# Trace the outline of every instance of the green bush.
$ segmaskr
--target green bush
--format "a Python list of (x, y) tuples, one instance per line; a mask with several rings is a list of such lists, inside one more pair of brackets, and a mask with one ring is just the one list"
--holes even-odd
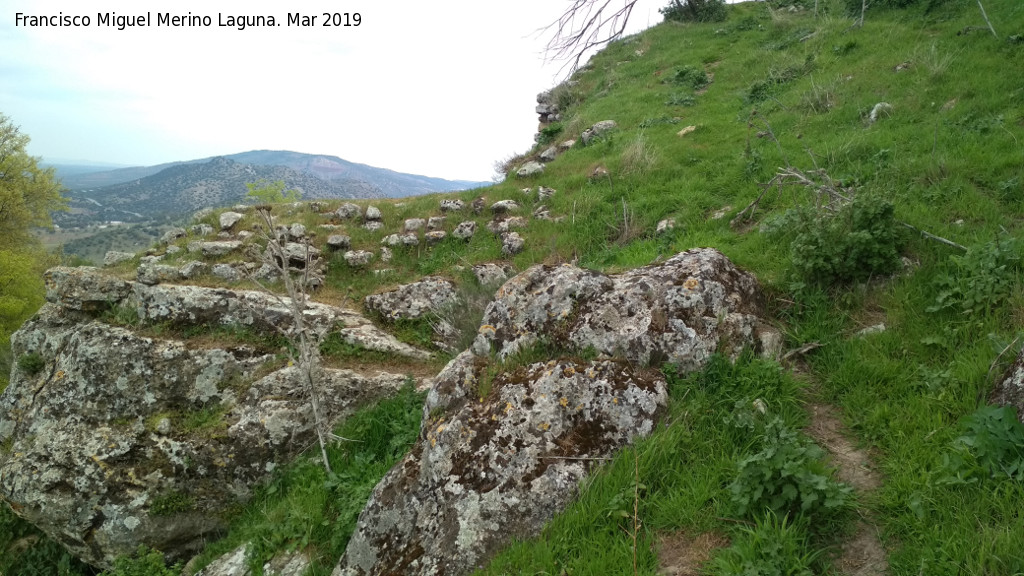
[(41, 355), (34, 352), (30, 352), (20, 356), (17, 363), (19, 368), (31, 376), (35, 376), (37, 374), (43, 369), (45, 362)]
[(540, 129), (537, 139), (538, 145), (543, 146), (547, 145), (553, 142), (563, 130), (563, 127), (561, 123), (552, 123)]
[(926, 310), (934, 313), (951, 309), (966, 316), (987, 315), (1000, 307), (1010, 295), (1017, 276), (1019, 256), (1015, 237), (1007, 237), (971, 248), (963, 255), (950, 256), (951, 269), (939, 275), (935, 281), (938, 292), (935, 304)]
[(761, 451), (741, 459), (737, 477), (729, 487), (730, 497), (736, 512), (740, 516), (758, 518), (766, 511), (783, 516), (802, 514), (808, 515), (836, 511), (845, 507), (852, 488), (831, 479), (829, 471), (822, 462), (824, 451), (807, 438), (789, 428), (779, 419), (774, 419), (766, 425), (761, 441)]
[(690, 21), (703, 22), (717, 22), (726, 20), (728, 13), (724, 0), (673, 0), (666, 6), (659, 9), (665, 20), (684, 22)]
[(179, 576), (182, 570), (181, 565), (166, 566), (163, 554), (156, 550), (149, 549), (141, 545), (134, 556), (122, 556), (116, 559), (112, 570), (102, 572), (99, 576)]
[(710, 83), (710, 78), (702, 68), (693, 66), (686, 65), (679, 68), (667, 79), (667, 82), (680, 85), (688, 86), (696, 90), (698, 90), (706, 86)]
[(853, 201), (835, 212), (807, 207), (791, 210), (767, 225), (765, 231), (795, 234), (791, 244), (791, 258), (794, 271), (806, 281), (824, 285), (864, 280), (872, 276), (888, 274), (898, 269), (900, 264), (899, 253), (905, 240), (895, 216), (892, 202), (868, 195), (858, 195)]
[(995, 406), (987, 405), (979, 408), (960, 422), (964, 433), (954, 441), (954, 451), (943, 458), (942, 476), (938, 479), (940, 484), (967, 484), (976, 482), (984, 478), (1007, 478), (1017, 480), (1024, 479), (1024, 425), (1018, 420), (1016, 408), (1009, 406)]

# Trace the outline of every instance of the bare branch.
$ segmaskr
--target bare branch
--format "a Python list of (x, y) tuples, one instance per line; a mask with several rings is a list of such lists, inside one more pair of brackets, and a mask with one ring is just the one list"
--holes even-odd
[(637, 0), (626, 0), (622, 7), (613, 11), (614, 0), (573, 0), (572, 4), (558, 19), (541, 30), (542, 33), (552, 33), (552, 37), (547, 46), (547, 51), (555, 59), (566, 59), (571, 61), (570, 73), (577, 70), (583, 57), (591, 50), (605, 45), (617, 39), (623, 35), (630, 16)]

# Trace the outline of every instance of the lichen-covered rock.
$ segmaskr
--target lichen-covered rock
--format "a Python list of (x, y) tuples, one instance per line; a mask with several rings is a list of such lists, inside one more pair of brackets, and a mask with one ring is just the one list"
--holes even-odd
[(501, 234), (502, 242), (502, 253), (508, 255), (514, 255), (519, 253), (524, 249), (525, 241), (517, 232), (504, 232)]
[(450, 212), (462, 210), (466, 204), (462, 200), (456, 199), (441, 199), (440, 202), (440, 208), (442, 212)]
[(517, 177), (531, 177), (540, 174), (544, 172), (544, 165), (535, 161), (529, 161), (517, 170)]
[(179, 268), (179, 273), (183, 279), (192, 279), (205, 272), (208, 267), (204, 262), (194, 260), (186, 263)]
[[(251, 576), (247, 555), (250, 544), (247, 543), (221, 556), (194, 575), (196, 576)], [(309, 556), (299, 550), (278, 555), (263, 565), (262, 572), (264, 576), (302, 576), (312, 563)]]
[(380, 221), (382, 217), (380, 210), (375, 206), (367, 206), (364, 217), (368, 221)]
[(593, 460), (613, 455), (618, 449), (651, 432), (667, 399), (666, 384), (657, 371), (634, 368), (625, 362), (560, 360), (529, 365), (494, 377), (487, 399), (479, 403), (477, 387), (484, 377), (486, 360), (464, 351), (439, 374), (427, 398), (420, 438), (410, 454), (387, 474), (373, 492), (334, 576), (357, 576), (384, 574), (460, 576), (484, 565), (499, 550), (513, 540), (535, 537), (546, 523), (573, 499)]
[(510, 199), (495, 202), (491, 205), (491, 209), (494, 214), (502, 214), (520, 209), (518, 203)]
[(408, 232), (401, 235), (401, 244), (408, 246), (417, 246), (420, 242), (418, 235), (414, 232)]
[(337, 210), (335, 213), (340, 219), (349, 219), (361, 216), (362, 212), (361, 208), (357, 205), (352, 203), (343, 203)]
[(232, 211), (226, 211), (221, 214), (219, 218), (219, 223), (222, 231), (229, 230), (237, 223), (244, 218), (243, 214)]
[(346, 235), (333, 234), (329, 236), (326, 241), (326, 245), (333, 250), (347, 250), (350, 246), (351, 242), (351, 238)]
[(208, 235), (213, 234), (214, 230), (213, 227), (207, 224), (198, 224), (190, 227), (191, 234), (199, 236), (204, 236)]
[(372, 232), (373, 231), (377, 231), (383, 229), (384, 226), (383, 223), (378, 220), (369, 220), (364, 223), (362, 227), (367, 230)]
[(183, 228), (177, 227), (173, 227), (163, 234), (158, 243), (166, 245), (178, 239), (186, 236), (187, 232)]
[(505, 283), (487, 310), (473, 349), (482, 356), (494, 352), (503, 359), (545, 337), (559, 345), (582, 350), (592, 348), (601, 354), (624, 358), (639, 365), (673, 363), (685, 370), (700, 369), (717, 349), (735, 355), (746, 345), (768, 354), (775, 353), (781, 342), (778, 332), (761, 320), (761, 293), (755, 277), (736, 268), (724, 255), (713, 249), (696, 249), (681, 253), (661, 264), (651, 265), (610, 276), (569, 265), (533, 267)]
[(522, 228), (526, 227), (528, 223), (526, 219), (520, 216), (504, 217), (499, 216), (486, 224), (487, 229), (494, 234), (500, 235), (514, 228)]
[(385, 319), (392, 320), (421, 318), (426, 314), (454, 304), (458, 301), (458, 297), (455, 285), (449, 280), (437, 277), (427, 277), (417, 282), (400, 286), (396, 289), (382, 293), (369, 295), (364, 300), (364, 305), (367, 309), (375, 312)]
[(464, 221), (457, 225), (455, 229), (452, 232), (452, 236), (460, 239), (467, 240), (475, 234), (477, 227), (477, 223), (474, 221)]
[(990, 396), (990, 401), (994, 404), (1012, 406), (1016, 408), (1019, 421), (1024, 422), (1024, 352), (1020, 352), (1013, 364), (996, 384)]
[(362, 250), (351, 251), (351, 250), (344, 253), (343, 257), (347, 264), (350, 266), (358, 268), (367, 266), (373, 258), (373, 253), (368, 251)]
[(404, 221), (404, 232), (410, 232), (418, 230), (422, 228), (426, 225), (426, 221), (422, 218), (411, 218)]
[(167, 281), (175, 281), (180, 279), (180, 273), (177, 267), (164, 264), (160, 264), (148, 262), (143, 262), (137, 270), (137, 280), (141, 283), (149, 285), (153, 285)]
[[(198, 244), (199, 250), (205, 258), (212, 258), (228, 254), (238, 249), (242, 243), (236, 240), (225, 240), (219, 241), (202, 242)], [(189, 250), (194, 251), (190, 245)]]
[(437, 230), (442, 229), (447, 218), (444, 216), (432, 216), (427, 221), (427, 228), (430, 230)]
[(134, 253), (115, 251), (107, 251), (103, 260), (103, 266), (112, 266), (122, 262), (130, 260), (136, 257)]
[(508, 278), (510, 274), (514, 274), (514, 270), (509, 265), (500, 265), (492, 263), (473, 266), (472, 271), (479, 284), (483, 286), (497, 286), (505, 282)]
[(210, 271), (213, 276), (217, 277), (229, 282), (237, 282), (241, 280), (241, 273), (236, 268), (229, 264), (220, 263), (222, 264), (215, 264)]
[(616, 122), (612, 120), (605, 120), (596, 123), (582, 133), (581, 137), (584, 147), (599, 136), (616, 128), (617, 126)]
[[(9, 387), (0, 396), (0, 493), (20, 514), (89, 563), (109, 568), (117, 555), (133, 553), (141, 543), (160, 550), (174, 559), (187, 559), (215, 534), (224, 530), (223, 513), (248, 497), (253, 486), (314, 441), (310, 404), (296, 368), (274, 368), (274, 356), (247, 346), (197, 346), (167, 337), (151, 338), (99, 320), (95, 303), (104, 291), (104, 305), (136, 310), (135, 323), (197, 326), (224, 324), (259, 330), (284, 321), (287, 306), (262, 293), (179, 286), (133, 284), (100, 275), (93, 269), (53, 269), (48, 275), (50, 301), (11, 338), (15, 355), (35, 354), (43, 361), (41, 369), (31, 371), (14, 366)], [(326, 369), (320, 372), (321, 408), (326, 419), (334, 423), (365, 404), (394, 393), (408, 380), (405, 376), (380, 373), (372, 377), (348, 370)], [(394, 339), (357, 314), (320, 304), (309, 309), (308, 324), (336, 331), (348, 342), (394, 353), (411, 352), (420, 359), (428, 355)]]
[(436, 244), (442, 241), (447, 235), (446, 231), (440, 230), (432, 230), (425, 233), (424, 238), (428, 244)]

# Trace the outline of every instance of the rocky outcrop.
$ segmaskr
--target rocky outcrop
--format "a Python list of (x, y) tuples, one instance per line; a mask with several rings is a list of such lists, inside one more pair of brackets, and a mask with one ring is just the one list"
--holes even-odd
[(996, 384), (990, 396), (990, 401), (994, 404), (1012, 406), (1016, 408), (1018, 419), (1024, 424), (1024, 352), (1021, 352), (1007, 371)]
[[(57, 268), (47, 272), (47, 304), (11, 338), (15, 357), (33, 357), (33, 363), (16, 363), (9, 385), (0, 397), (0, 494), (23, 516), (82, 559), (97, 566), (110, 567), (116, 555), (133, 553), (141, 543), (161, 551), (173, 559), (186, 559), (214, 535), (224, 530), (223, 512), (248, 499), (252, 487), (315, 441), (309, 399), (295, 367), (282, 367), (271, 350), (224, 337), (191, 342), (174, 336), (194, 329), (276, 333), (279, 327), (288, 332), (288, 302), (257, 292), (165, 285), (149, 286), (117, 279), (94, 268)], [(337, 422), (362, 406), (394, 393), (409, 380), (401, 375), (324, 368), (319, 374), (322, 413), (328, 422)], [(357, 346), (425, 358), (427, 353), (400, 342), (352, 311), (315, 303), (304, 314), (308, 324), (318, 331), (333, 331)], [(162, 327), (159, 336), (135, 330), (155, 325)]]
[[(774, 351), (779, 342), (778, 333), (760, 321), (759, 287), (752, 276), (736, 269), (721, 253), (707, 248), (683, 252), (666, 262), (611, 276), (567, 265), (533, 267), (504, 283), (487, 309), (474, 346), (454, 358), (436, 378), (426, 400), (420, 438), (410, 454), (377, 485), (333, 576), (361, 576), (375, 574), (462, 576), (483, 565), (511, 540), (535, 537), (546, 523), (572, 500), (592, 464), (652, 431), (667, 400), (665, 380), (654, 368), (671, 361), (683, 372), (702, 368), (717, 349), (736, 355), (745, 345), (765, 353)], [(563, 352), (548, 361), (516, 366), (516, 354), (538, 345)], [(573, 350), (597, 352), (594, 361), (578, 359)]]
[(372, 310), (383, 318), (390, 321), (398, 320), (417, 319), (448, 306), (456, 305), (458, 297), (454, 283), (446, 279), (435, 277), (427, 277), (417, 282), (401, 286), (393, 290), (367, 296), (364, 300), (364, 305), (368, 310)]

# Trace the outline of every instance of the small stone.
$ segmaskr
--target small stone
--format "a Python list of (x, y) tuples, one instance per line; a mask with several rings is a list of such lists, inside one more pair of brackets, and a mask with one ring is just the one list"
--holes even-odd
[(444, 199), (440, 201), (440, 208), (442, 212), (450, 212), (455, 211), (462, 210), (465, 204), (462, 200), (454, 199)]
[(103, 261), (103, 266), (111, 266), (134, 258), (136, 254), (116, 251), (108, 251), (105, 255)]
[(502, 237), (502, 253), (508, 255), (514, 255), (522, 252), (525, 245), (525, 240), (516, 232), (507, 232)]
[(391, 234), (384, 237), (381, 241), (381, 245), (393, 246), (397, 246), (402, 243), (402, 239), (400, 235), (396, 234)]
[(163, 435), (168, 435), (171, 431), (171, 422), (169, 418), (163, 416), (159, 421), (156, 426), (156, 431)]
[(241, 246), (241, 242), (236, 240), (237, 241), (222, 241), (204, 242), (200, 243), (200, 250), (204, 257), (215, 257), (225, 255), (237, 249)]
[(677, 133), (677, 136), (682, 137), (695, 131), (697, 126), (691, 125), (684, 128)]
[(576, 141), (577, 140), (571, 139), (569, 140), (563, 141), (559, 146), (562, 150), (567, 150), (571, 148), (575, 145)]
[(362, 250), (356, 251), (349, 251), (344, 254), (343, 257), (348, 264), (353, 267), (364, 267), (369, 264), (373, 257), (373, 253)]
[(538, 187), (538, 195), (540, 200), (545, 200), (550, 198), (556, 193), (555, 189), (542, 186)]
[(407, 232), (411, 232), (420, 229), (424, 227), (426, 223), (424, 219), (420, 218), (411, 218), (404, 221), (404, 230)]
[(326, 244), (329, 249), (336, 250), (345, 250), (350, 247), (351, 239), (349, 236), (336, 234), (328, 236)]
[(556, 147), (552, 146), (542, 152), (539, 157), (542, 162), (549, 162), (554, 161), (557, 155), (557, 151)]
[(884, 102), (878, 102), (873, 108), (869, 116), (869, 124), (872, 124), (876, 122), (882, 114), (890, 115), (894, 107), (891, 104)]
[(426, 233), (425, 235), (425, 239), (428, 244), (437, 244), (445, 238), (447, 234), (444, 230), (434, 230)]
[(254, 233), (250, 231), (244, 230), (237, 233), (237, 238), (244, 241), (254, 236)]
[(383, 229), (383, 222), (371, 220), (364, 223), (363, 228), (369, 231), (377, 231)]
[(676, 223), (674, 218), (667, 218), (669, 219), (664, 219), (658, 222), (656, 229), (656, 234), (660, 235), (670, 231), (674, 229)]
[(517, 177), (531, 177), (543, 173), (544, 167), (541, 163), (534, 161), (529, 161), (517, 170)]
[(473, 266), (472, 271), (479, 284), (483, 286), (488, 286), (499, 285), (509, 278), (509, 272), (514, 272), (508, 267), (499, 266), (498, 264), (490, 263)]
[(181, 278), (178, 268), (172, 266), (160, 264), (144, 264), (137, 269), (137, 278), (140, 283), (148, 285), (155, 285), (165, 281), (174, 281)]
[(175, 245), (171, 245), (167, 247), (166, 252), (167, 255), (173, 255), (178, 253), (182, 251), (183, 249), (179, 246)]
[(209, 235), (214, 233), (213, 227), (207, 224), (198, 224), (190, 227), (190, 231), (192, 235), (204, 236)]
[(883, 322), (879, 324), (875, 325), (864, 328), (855, 333), (855, 337), (862, 337), (874, 334), (881, 333), (886, 331), (886, 326)]
[(232, 265), (220, 263), (222, 264), (216, 264), (212, 267), (211, 272), (212, 275), (227, 281), (230, 282), (238, 282), (242, 276), (240, 274)]
[(519, 205), (513, 200), (501, 200), (491, 205), (491, 209), (494, 214), (502, 214), (519, 209)]
[(358, 205), (351, 203), (344, 203), (335, 211), (336, 217), (343, 219), (350, 219), (354, 217), (358, 217), (362, 215), (362, 210)]
[(401, 243), (407, 246), (417, 246), (420, 242), (418, 235), (414, 232), (409, 232), (401, 235)]
[(222, 230), (226, 231), (230, 229), (243, 218), (243, 215), (237, 212), (232, 211), (228, 211), (221, 214), (219, 218), (219, 222)]
[(476, 199), (472, 202), (471, 207), (475, 215), (476, 214), (480, 214), (484, 207), (486, 202), (485, 198), (481, 196)]
[(443, 216), (436, 216), (434, 217), (430, 217), (427, 222), (427, 228), (430, 230), (437, 230), (442, 228), (447, 218)]
[(508, 231), (513, 228), (522, 228), (527, 226), (527, 222), (525, 218), (516, 216), (498, 220), (494, 220), (488, 223), (487, 226), (488, 230), (495, 234), (500, 234)]
[(380, 210), (375, 206), (370, 206), (366, 208), (365, 217), (366, 221), (377, 221), (381, 220), (382, 216)]
[(182, 228), (174, 227), (169, 230), (163, 234), (159, 241), (162, 244), (168, 244), (178, 239), (186, 236), (186, 231)]
[(469, 239), (475, 234), (477, 227), (477, 223), (474, 221), (464, 221), (455, 228), (452, 233), (453, 237), (461, 239)]
[(393, 252), (387, 247), (382, 247), (380, 251), (380, 258), (382, 262), (390, 262), (393, 256)]
[(596, 123), (581, 134), (581, 139), (585, 147), (598, 136), (607, 132), (608, 132), (617, 127), (616, 121), (611, 120), (604, 120)]
[(204, 272), (207, 266), (204, 262), (194, 260), (188, 262), (179, 268), (179, 273), (183, 279), (192, 279)]
[(288, 230), (288, 235), (291, 240), (300, 240), (306, 236), (306, 228), (303, 224), (299, 223), (293, 223)]
[(734, 208), (730, 205), (728, 205), (716, 211), (710, 216), (710, 220), (718, 220), (723, 218)]

